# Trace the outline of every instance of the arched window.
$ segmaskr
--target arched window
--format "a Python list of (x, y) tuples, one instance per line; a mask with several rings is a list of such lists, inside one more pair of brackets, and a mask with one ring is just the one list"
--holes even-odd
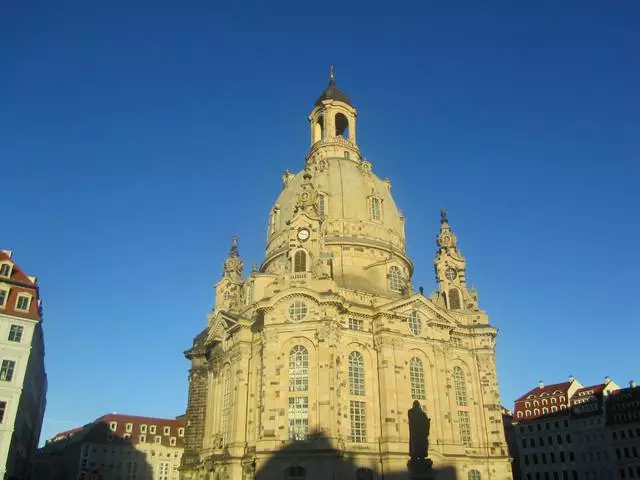
[(221, 421), (221, 433), (224, 446), (230, 442), (230, 422), (232, 407), (231, 372), (230, 366), (227, 366), (224, 370), (222, 380), (222, 398)]
[(479, 471), (475, 470), (470, 470), (468, 476), (468, 480), (481, 480), (481, 476)]
[(319, 141), (323, 139), (324, 120), (323, 116), (319, 116), (313, 128), (313, 141), (314, 143)]
[(460, 294), (458, 290), (454, 288), (453, 288), (449, 290), (449, 308), (453, 310), (457, 310), (461, 308), (461, 305)]
[(552, 404), (556, 404), (557, 403), (557, 399), (556, 398), (552, 398), (551, 401)]
[(534, 406), (539, 406), (539, 402), (536, 400), (532, 403), (534, 403)]
[(379, 198), (375, 197), (371, 197), (370, 200), (370, 218), (373, 220), (381, 220), (381, 203)]
[(551, 406), (551, 412), (557, 412), (558, 409), (557, 406)]
[(294, 258), (294, 272), (305, 272), (306, 270), (306, 252), (302, 250), (300, 250), (295, 253)]
[(538, 415), (540, 414), (540, 410), (537, 408), (535, 408), (534, 411), (534, 415)]
[(542, 401), (542, 405), (547, 405), (548, 403), (547, 399), (543, 399)]
[(531, 416), (531, 410), (526, 410), (525, 415), (528, 416), (526, 417)]
[(411, 395), (413, 400), (419, 399), (424, 400), (426, 397), (424, 377), (424, 373), (423, 364), (421, 360), (417, 357), (413, 357), (410, 361), (410, 373)]
[(421, 333), (421, 326), (422, 328), (421, 320), (419, 312), (414, 310), (411, 313), (408, 321), (410, 330), (414, 336), (419, 336)]
[(351, 395), (364, 396), (365, 392), (364, 365), (364, 359), (361, 353), (354, 350), (349, 356), (349, 390)]
[(335, 126), (336, 130), (335, 132), (335, 136), (342, 136), (345, 138), (349, 138), (349, 123), (347, 117), (341, 113), (337, 113), (335, 117)]
[(467, 406), (468, 401), (465, 378), (462, 368), (456, 366), (453, 370), (453, 380), (456, 398), (457, 406)]
[(520, 418), (524, 417), (523, 416), (523, 415), (522, 411), (518, 411), (517, 413), (517, 417)]
[(308, 370), (309, 366), (308, 361), (308, 351), (304, 346), (296, 345), (291, 349), (289, 359), (289, 391), (293, 392), (308, 391)]
[(293, 466), (286, 469), (285, 480), (305, 480), (306, 476), (306, 472), (304, 468), (300, 466)]
[(528, 408), (531, 406), (530, 402), (526, 401), (528, 402), (525, 402), (525, 407)]
[(564, 396), (560, 396), (559, 399), (561, 403), (564, 402), (565, 402), (565, 398)]
[(389, 281), (389, 290), (396, 292), (401, 292), (403, 287), (402, 274), (400, 268), (396, 266), (390, 266), (388, 277)]
[(548, 414), (549, 411), (547, 407), (543, 407), (542, 409), (542, 413), (544, 414)]

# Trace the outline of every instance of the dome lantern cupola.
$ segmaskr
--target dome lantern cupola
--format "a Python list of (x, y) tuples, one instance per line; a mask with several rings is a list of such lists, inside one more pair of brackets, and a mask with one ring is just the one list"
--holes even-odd
[(356, 139), (356, 120), (357, 112), (347, 95), (337, 88), (333, 66), (331, 67), (329, 83), (316, 102), (308, 118), (310, 123), (311, 139), (311, 153), (324, 146), (329, 147), (334, 150), (337, 145), (347, 147), (347, 150), (341, 148), (340, 150), (345, 159), (360, 160)]

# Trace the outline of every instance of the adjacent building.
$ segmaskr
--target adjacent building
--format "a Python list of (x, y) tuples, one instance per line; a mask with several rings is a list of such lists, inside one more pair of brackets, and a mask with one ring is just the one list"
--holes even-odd
[(46, 402), (47, 381), (44, 362), (44, 342), (42, 324), (42, 313), (37, 278), (27, 275), (14, 261), (11, 250), (1, 250), (0, 255), (0, 445), (0, 477), (6, 479), (28, 479), (32, 459), (38, 444)]
[(390, 180), (378, 178), (356, 139), (358, 112), (347, 95), (337, 88), (333, 75), (308, 116), (310, 145), (298, 174), (287, 171), (282, 175), (282, 189), (269, 214), (264, 262), (245, 277), (236, 236), (233, 240), (220, 280), (215, 287), (215, 304), (205, 327), (185, 354), (191, 362), (185, 443), (181, 479), (352, 479), (405, 478), (409, 447), (408, 410), (416, 399), (432, 418), (429, 455), (436, 466), (466, 480), (511, 479), (511, 470), (502, 421), (495, 358), (496, 329), (478, 303), (478, 293), (468, 282), (467, 264), (446, 213), (442, 211), (434, 250), (437, 291), (428, 296), (413, 288), (412, 277), (414, 266), (406, 247), (405, 218), (393, 199)]
[(33, 480), (66, 480), (70, 479), (87, 480), (93, 479), (108, 480), (177, 480), (184, 442), (184, 422), (182, 417), (167, 419), (115, 414), (107, 414), (84, 426), (57, 434), (52, 438), (38, 451), (34, 468)]
[(515, 413), (508, 433), (515, 480), (595, 480), (640, 478), (640, 392), (633, 381), (629, 388), (622, 389), (607, 376), (602, 384), (585, 386), (572, 376), (568, 381), (546, 386), (542, 383), (516, 400)]

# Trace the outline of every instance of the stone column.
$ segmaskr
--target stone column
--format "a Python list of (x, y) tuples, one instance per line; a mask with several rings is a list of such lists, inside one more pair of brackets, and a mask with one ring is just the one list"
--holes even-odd
[(203, 357), (194, 357), (192, 359), (192, 367), (189, 374), (189, 385), (188, 404), (186, 414), (185, 437), (185, 446), (182, 461), (182, 466), (196, 466), (199, 462), (199, 452), (203, 445), (203, 440), (206, 421), (206, 415), (208, 391), (208, 379), (209, 373)]

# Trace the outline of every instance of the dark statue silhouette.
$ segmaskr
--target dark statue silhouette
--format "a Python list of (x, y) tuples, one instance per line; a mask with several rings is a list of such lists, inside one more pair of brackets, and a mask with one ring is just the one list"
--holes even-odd
[(411, 458), (408, 463), (408, 467), (411, 474), (411, 478), (430, 478), (430, 473), (432, 466), (432, 461), (428, 459), (428, 447), (429, 445), (428, 438), (430, 430), (430, 420), (424, 412), (419, 402), (415, 400), (412, 407), (408, 412), (409, 429), (410, 437), (409, 453)]

